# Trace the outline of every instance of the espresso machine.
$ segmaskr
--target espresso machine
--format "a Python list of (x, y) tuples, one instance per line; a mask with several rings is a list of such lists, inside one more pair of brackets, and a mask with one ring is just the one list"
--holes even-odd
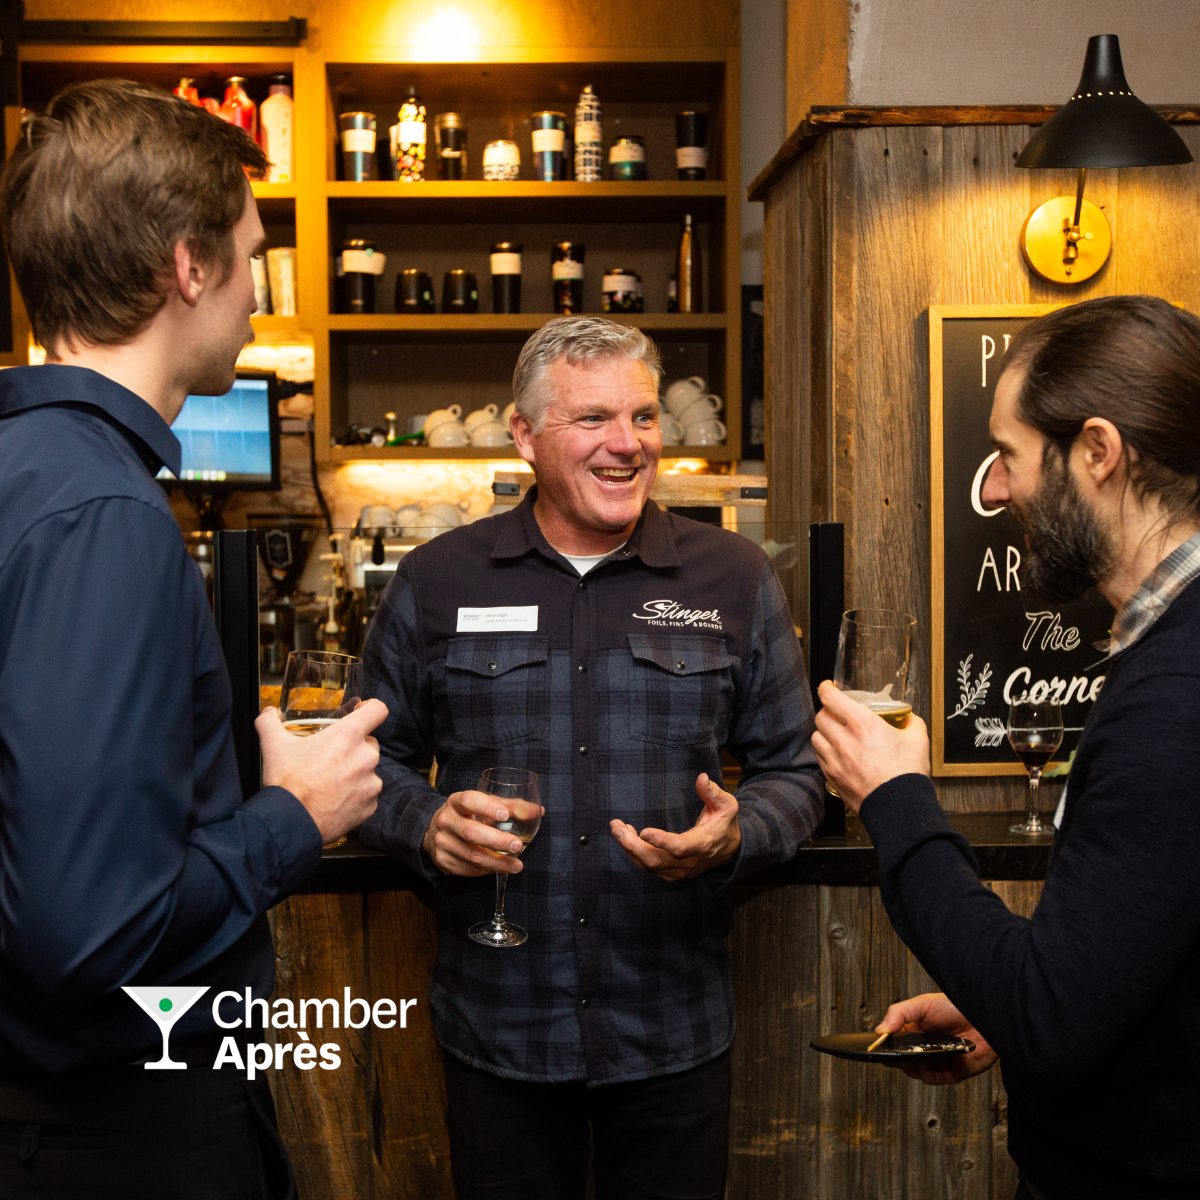
[(259, 557), (271, 587), (271, 598), (259, 609), (259, 637), (261, 668), (265, 677), (282, 677), (288, 654), (294, 650), (325, 648), (324, 629), (328, 607), (324, 600), (298, 591), (298, 585), (318, 536), (326, 528), (322, 516), (314, 513), (252, 513), (247, 516), (249, 528), (257, 532)]

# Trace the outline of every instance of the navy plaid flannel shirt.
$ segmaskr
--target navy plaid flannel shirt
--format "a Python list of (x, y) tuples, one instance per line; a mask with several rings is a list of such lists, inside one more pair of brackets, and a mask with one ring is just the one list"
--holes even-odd
[[(385, 594), (364, 651), (367, 692), (388, 704), (389, 718), (380, 728), (382, 795), (361, 839), (404, 860), (437, 886), (439, 948), (429, 997), (439, 1041), (463, 1061), (505, 1077), (540, 1082), (583, 1080), (598, 1085), (671, 1073), (704, 1063), (726, 1050), (735, 1030), (725, 937), (729, 913), (726, 885), (793, 856), (821, 819), (824, 792), (811, 743), (813, 709), (789, 609), (770, 561), (749, 539), (647, 506), (626, 546), (583, 577), (544, 540), (532, 512), (536, 488), (515, 511), (451, 531), (406, 555)], [(431, 818), (450, 793), (473, 788), (485, 767), (521, 766), (537, 773), (546, 817), (507, 889), (507, 915), (531, 934), (521, 948), (498, 950), (470, 942), (466, 929), (492, 913), (495, 879), (442, 875), (419, 848)], [(720, 782), (722, 746), (741, 763), (739, 854), (728, 864), (687, 881), (667, 883), (632, 863), (608, 830), (610, 818), (681, 832), (693, 826), (703, 807), (694, 786), (702, 770)], [(459, 608), (537, 607), (536, 631), (459, 632)], [(439, 765), (435, 791), (417, 769), (433, 752)]]

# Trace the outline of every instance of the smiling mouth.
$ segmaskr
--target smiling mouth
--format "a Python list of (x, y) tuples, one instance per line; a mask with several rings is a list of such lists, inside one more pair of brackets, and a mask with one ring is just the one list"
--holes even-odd
[(640, 468), (632, 467), (601, 467), (593, 469), (592, 473), (601, 482), (607, 484), (623, 484), (632, 482), (636, 477)]

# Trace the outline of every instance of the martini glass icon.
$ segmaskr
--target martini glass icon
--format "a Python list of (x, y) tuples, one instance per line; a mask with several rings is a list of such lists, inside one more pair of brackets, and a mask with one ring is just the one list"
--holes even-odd
[(186, 1069), (188, 1064), (172, 1060), (169, 1055), (168, 1042), (171, 1029), (210, 988), (206, 986), (126, 986), (122, 988), (159, 1027), (162, 1035), (163, 1050), (161, 1059), (143, 1064), (146, 1069)]

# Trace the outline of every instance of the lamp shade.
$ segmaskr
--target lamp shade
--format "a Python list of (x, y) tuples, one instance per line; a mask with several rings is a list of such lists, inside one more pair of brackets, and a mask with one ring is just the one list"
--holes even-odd
[(1117, 35), (1108, 34), (1090, 37), (1081, 79), (1074, 95), (1033, 135), (1014, 165), (1025, 168), (1108, 168), (1189, 164), (1194, 160), (1187, 146), (1165, 119), (1133, 95), (1125, 78)]

